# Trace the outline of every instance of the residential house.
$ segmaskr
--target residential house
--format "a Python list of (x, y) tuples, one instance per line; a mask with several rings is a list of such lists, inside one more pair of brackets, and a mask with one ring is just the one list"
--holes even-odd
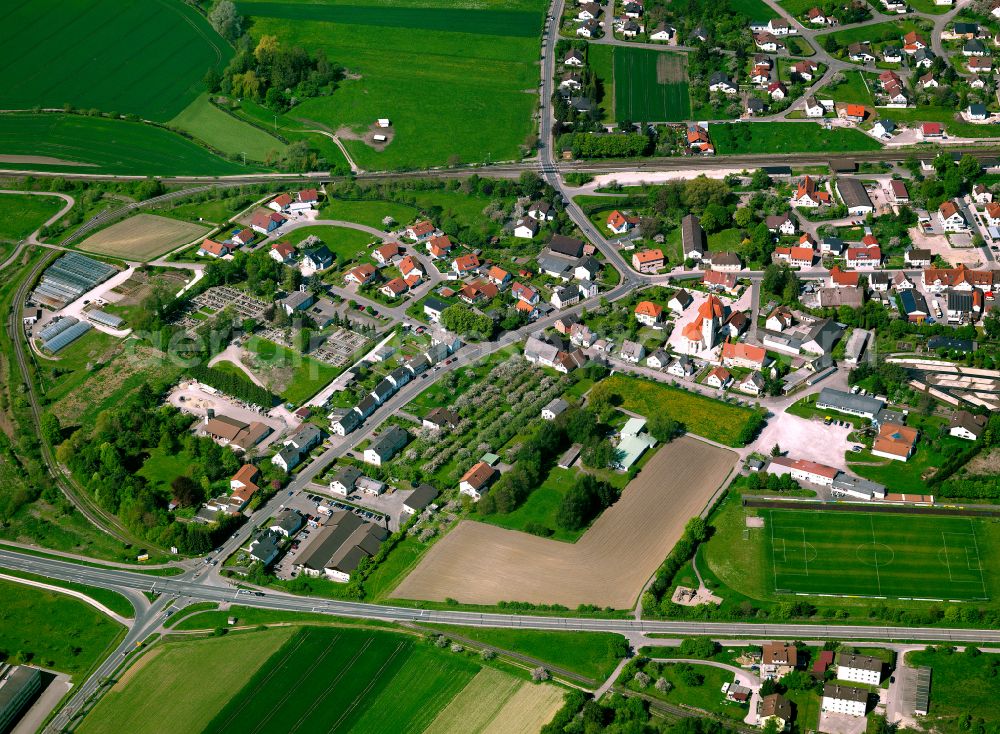
[(377, 272), (376, 268), (372, 264), (365, 263), (350, 270), (345, 276), (345, 281), (355, 283), (360, 286), (365, 284), (374, 278)]
[(623, 340), (618, 357), (623, 361), (633, 364), (639, 364), (645, 356), (645, 349), (641, 343), (628, 340)]
[(324, 270), (332, 266), (334, 261), (334, 256), (325, 244), (306, 249), (303, 253), (302, 266), (305, 268), (310, 268), (316, 271)]
[(540, 299), (538, 291), (531, 287), (519, 282), (514, 282), (511, 289), (511, 295), (519, 300), (527, 303), (531, 305), (537, 305)]
[(247, 245), (255, 239), (256, 235), (251, 228), (245, 228), (235, 231), (232, 235), (229, 241), (234, 247), (238, 247)]
[(806, 117), (815, 118), (820, 118), (824, 116), (825, 112), (825, 108), (818, 101), (815, 96), (807, 96), (803, 103), (803, 107)]
[(675, 291), (667, 305), (674, 313), (679, 314), (681, 313), (692, 303), (693, 299), (686, 289), (680, 289)]
[(876, 57), (874, 56), (870, 42), (865, 41), (863, 42), (856, 42), (849, 44), (847, 51), (850, 61), (857, 63), (869, 64), (876, 62)]
[(461, 419), (455, 411), (439, 407), (431, 410), (422, 420), (423, 427), (434, 431), (440, 431), (446, 428), (453, 431), (458, 425)]
[(262, 210), (254, 214), (250, 221), (251, 228), (255, 231), (265, 235), (279, 228), (288, 218), (278, 212), (269, 212)]
[(720, 92), (728, 95), (732, 95), (738, 93), (738, 88), (729, 75), (721, 71), (717, 71), (712, 74), (709, 81), (709, 90), (712, 92)]
[(296, 196), (296, 200), (289, 205), (289, 209), (294, 212), (310, 210), (318, 204), (319, 196), (316, 188), (299, 190)]
[(882, 257), (881, 248), (877, 245), (863, 246), (848, 247), (845, 260), (847, 267), (859, 270), (868, 270), (879, 267)]
[(766, 387), (766, 382), (761, 373), (755, 371), (746, 376), (737, 386), (740, 391), (750, 395), (757, 396), (761, 395), (764, 391)]
[(410, 239), (416, 242), (423, 241), (435, 233), (436, 229), (430, 221), (424, 220), (415, 223), (409, 226), (405, 229), (404, 234)]
[(479, 268), (480, 264), (479, 258), (473, 253), (469, 253), (458, 257), (453, 260), (450, 268), (461, 276), (471, 272)]
[(286, 509), (277, 513), (268, 529), (273, 532), (285, 538), (289, 538), (301, 529), (304, 523), (302, 515), (297, 511), (293, 509)]
[(292, 197), (286, 193), (283, 193), (271, 200), (267, 205), (270, 208), (276, 212), (287, 212), (293, 201)]
[(953, 201), (949, 200), (944, 202), (939, 206), (938, 217), (940, 223), (945, 232), (953, 232), (964, 231), (967, 227), (967, 223), (959, 207)]
[(914, 267), (928, 268), (931, 264), (933, 260), (933, 255), (929, 249), (924, 249), (912, 248), (904, 254), (904, 260), (907, 265)]
[(555, 210), (549, 202), (537, 201), (530, 204), (527, 209), (527, 215), (538, 221), (553, 221), (555, 218)]
[(418, 487), (404, 500), (403, 511), (411, 515), (419, 514), (429, 507), (438, 496), (438, 490), (428, 484), (423, 484)]
[(646, 326), (656, 326), (661, 319), (663, 311), (662, 307), (650, 301), (642, 301), (635, 307), (635, 316), (637, 321)]
[(210, 256), (216, 258), (223, 257), (230, 254), (231, 250), (227, 244), (222, 243), (209, 239), (205, 239), (199, 248), (197, 254), (200, 256)]
[(978, 440), (985, 430), (987, 423), (987, 416), (983, 415), (976, 415), (964, 410), (959, 410), (949, 419), (948, 431), (949, 435), (967, 440), (974, 441)]
[(708, 255), (708, 261), (713, 270), (724, 272), (739, 272), (743, 267), (742, 262), (737, 254), (733, 252), (715, 252)]
[(721, 389), (726, 389), (732, 384), (733, 380), (731, 373), (723, 367), (714, 367), (705, 380), (705, 384), (711, 387)]
[(882, 423), (879, 427), (879, 432), (873, 443), (871, 453), (876, 456), (902, 461), (907, 461), (915, 449), (919, 433), (915, 428), (891, 423)]
[(669, 355), (661, 349), (659, 349), (646, 357), (646, 365), (654, 369), (664, 369), (669, 365), (670, 359)]
[(877, 686), (881, 683), (885, 665), (884, 661), (876, 657), (851, 653), (839, 653), (836, 658), (837, 674), (837, 679)]
[(676, 34), (676, 30), (674, 27), (660, 21), (651, 31), (649, 35), (650, 40), (660, 42), (669, 42)]
[(376, 437), (365, 450), (362, 458), (366, 463), (379, 466), (390, 460), (405, 446), (409, 439), (407, 432), (398, 426), (393, 426)]
[(981, 205), (992, 202), (993, 198), (992, 192), (982, 183), (978, 183), (973, 186), (972, 195), (973, 200), (976, 204)]
[(858, 717), (865, 716), (867, 709), (868, 693), (867, 689), (844, 686), (834, 683), (828, 683), (824, 685), (821, 706), (821, 710), (825, 712), (845, 714)]
[(693, 362), (685, 354), (674, 360), (667, 369), (668, 373), (677, 377), (683, 378), (691, 376), (695, 370)]
[(342, 436), (346, 436), (354, 430), (360, 425), (362, 420), (358, 412), (352, 409), (338, 416), (331, 421), (331, 432), (335, 435)]
[(515, 225), (513, 232), (515, 237), (523, 239), (531, 239), (539, 233), (539, 222), (530, 216), (524, 218), (518, 219)]
[(386, 243), (373, 250), (372, 256), (380, 265), (385, 266), (391, 264), (392, 260), (400, 254), (400, 249), (397, 243)]
[(554, 289), (550, 301), (556, 308), (564, 308), (575, 304), (580, 301), (581, 295), (579, 287), (575, 285), (565, 285)]
[(724, 272), (712, 269), (705, 271), (702, 275), (702, 283), (711, 290), (720, 292), (724, 291), (730, 293), (734, 292), (737, 287), (737, 278), (735, 274), (731, 272)]
[(799, 183), (791, 201), (793, 207), (813, 208), (822, 206), (830, 203), (830, 195), (828, 192), (818, 189), (815, 182), (808, 174)]
[(439, 322), (442, 312), (448, 307), (447, 303), (443, 302), (436, 298), (432, 297), (428, 297), (424, 302), (423, 307), (423, 311), (430, 321), (435, 323)]
[(727, 367), (747, 368), (760, 371), (764, 368), (768, 360), (765, 349), (761, 347), (742, 343), (725, 342), (722, 349), (722, 364)]
[(478, 501), (497, 477), (499, 473), (491, 466), (485, 462), (481, 461), (474, 465), (462, 476), (459, 486), (460, 493), (470, 496), (474, 501)]
[(796, 669), (799, 664), (799, 654), (797, 648), (789, 642), (767, 642), (762, 645), (762, 651), (760, 671), (762, 679), (775, 679), (780, 678)]
[(781, 694), (773, 693), (758, 698), (757, 722), (762, 728), (773, 722), (776, 731), (781, 732), (789, 730), (792, 720), (792, 711), (791, 702)]
[(639, 224), (639, 217), (630, 215), (627, 216), (618, 210), (614, 210), (608, 217), (607, 222), (607, 227), (612, 233), (620, 235), (626, 233)]
[(685, 259), (701, 260), (707, 249), (707, 238), (698, 218), (695, 214), (688, 214), (681, 219), (681, 234), (683, 255)]
[(294, 262), (295, 258), (295, 248), (291, 244), (284, 242), (276, 242), (272, 244), (269, 253), (270, 257), (279, 263), (290, 264)]
[(765, 327), (770, 330), (780, 332), (791, 327), (794, 323), (794, 318), (792, 312), (788, 306), (780, 305), (774, 309), (768, 317), (765, 323)]
[(978, 103), (973, 103), (968, 106), (966, 110), (966, 115), (969, 120), (976, 121), (986, 121), (991, 115), (985, 105)]
[(426, 250), (431, 258), (436, 260), (445, 258), (449, 256), (453, 246), (448, 235), (433, 236), (426, 242)]
[(632, 256), (632, 265), (635, 270), (642, 273), (654, 273), (665, 265), (665, 257), (660, 249), (639, 251), (635, 252)]

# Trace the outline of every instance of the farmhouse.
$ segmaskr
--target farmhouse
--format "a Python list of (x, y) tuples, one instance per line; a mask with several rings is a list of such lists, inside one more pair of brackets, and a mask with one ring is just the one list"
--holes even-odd
[(874, 211), (874, 206), (864, 186), (859, 180), (852, 178), (841, 178), (837, 180), (837, 189), (849, 213), (854, 216), (864, 216)]
[(484, 461), (480, 461), (471, 467), (463, 476), (460, 481), (459, 487), (460, 493), (468, 495), (475, 501), (479, 501), (499, 474), (495, 469)]
[(877, 686), (881, 683), (884, 664), (882, 660), (874, 657), (854, 654), (840, 653), (836, 657), (837, 673), (837, 679), (873, 685)]
[(429, 507), (439, 494), (438, 490), (428, 484), (423, 484), (418, 487), (404, 500), (403, 511), (411, 515), (420, 513)]
[(683, 255), (685, 259), (701, 260), (707, 249), (706, 236), (698, 217), (692, 214), (688, 214), (681, 220), (681, 230)]

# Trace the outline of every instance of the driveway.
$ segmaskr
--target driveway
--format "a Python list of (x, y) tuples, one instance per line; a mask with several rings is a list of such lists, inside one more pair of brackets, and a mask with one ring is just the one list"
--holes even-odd
[[(833, 425), (827, 426), (819, 419), (805, 419), (786, 413), (782, 413), (769, 420), (756, 443), (760, 450), (767, 452), (776, 444), (792, 459), (807, 459), (846, 471), (845, 454), (853, 443), (846, 438), (853, 428)], [(833, 416), (838, 421), (844, 417), (838, 414)]]
[(853, 716), (845, 714), (825, 712), (820, 712), (819, 731), (825, 734), (862, 734), (866, 731), (867, 725), (867, 718), (860, 716)]

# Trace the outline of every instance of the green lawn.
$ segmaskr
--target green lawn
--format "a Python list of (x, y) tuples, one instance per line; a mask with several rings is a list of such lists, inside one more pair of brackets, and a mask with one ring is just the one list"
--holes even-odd
[(729, 5), (733, 10), (746, 16), (752, 20), (757, 20), (766, 21), (770, 19), (780, 17), (780, 14), (761, 0), (729, 0)]
[(521, 0), (515, 3), (433, 2), (419, 9), (409, 2), (382, 2), (377, 10), (343, 1), (331, 3), (277, 2), (240, 3), (240, 11), (251, 18), (253, 35), (276, 34), (284, 44), (325, 50), (331, 61), (344, 65), (352, 74), (332, 96), (308, 99), (291, 111), (288, 117), (320, 123), (333, 131), (345, 126), (364, 134), (380, 116), (392, 119), (394, 137), (381, 153), (359, 140), (344, 140), (353, 157), (364, 169), (391, 169), (446, 164), (450, 161), (475, 162), (519, 159), (519, 147), (533, 130), (531, 115), (537, 104), (539, 34), (544, 4), (537, 0)]
[[(724, 716), (731, 719), (741, 720), (747, 714), (747, 707), (727, 701), (721, 690), (723, 684), (734, 680), (734, 674), (727, 670), (693, 663), (661, 664), (651, 663), (646, 666), (645, 670), (654, 681), (662, 675), (673, 687), (665, 694), (660, 693), (653, 685), (643, 689), (632, 679), (625, 679), (629, 672), (625, 670), (619, 684), (634, 690), (640, 690), (649, 695), (677, 704), (681, 704)], [(680, 676), (679, 666), (690, 666), (703, 677), (702, 683), (698, 685), (689, 685)]]
[(387, 216), (392, 217), (399, 225), (407, 224), (417, 217), (418, 212), (415, 208), (394, 202), (365, 200), (351, 201), (330, 198), (322, 206), (320, 212), (321, 218), (355, 222), (379, 229), (383, 228), (382, 220)]
[(990, 596), (985, 574), (996, 554), (993, 538), (982, 520), (958, 517), (913, 516), (884, 513), (860, 513), (784, 510), (762, 510), (758, 513), (765, 519), (763, 553), (773, 570), (773, 591), (794, 593), (982, 600)]
[(38, 666), (57, 670), (78, 678), (111, 652), (124, 630), (120, 625), (101, 614), (89, 605), (65, 595), (6, 581), (0, 581), (0, 598), (4, 599), (0, 613), (0, 649), (12, 658)]
[(340, 268), (343, 264), (356, 259), (360, 255), (368, 251), (367, 246), (377, 239), (373, 235), (359, 230), (343, 227), (321, 225), (296, 229), (282, 239), (292, 244), (297, 245), (309, 236), (316, 236), (323, 242), (336, 257), (335, 267)]
[(871, 92), (864, 79), (862, 72), (858, 71), (843, 71), (844, 82), (835, 86), (827, 85), (820, 92), (824, 97), (828, 97), (837, 102), (861, 104), (868, 106), (874, 106), (874, 101)]
[(273, 160), (288, 147), (272, 135), (237, 118), (212, 105), (207, 94), (202, 94), (170, 121), (170, 125), (185, 131), (197, 139), (228, 155), (246, 155), (248, 159), (258, 161)]
[(217, 638), (170, 641), (145, 653), (151, 657), (108, 691), (77, 729), (82, 734), (117, 734), (126, 731), (136, 734), (152, 734), (164, 731), (203, 731), (218, 711), (243, 688), (244, 683), (295, 633), (290, 627)]
[(878, 108), (878, 114), (900, 123), (915, 124), (922, 122), (940, 122), (944, 125), (946, 133), (952, 136), (980, 138), (992, 134), (996, 137), (1000, 136), (1000, 131), (994, 130), (992, 126), (977, 125), (972, 123), (964, 122), (959, 119), (956, 110), (944, 107), (922, 106), (913, 108)]
[(36, 0), (10, 4), (2, 14), (5, 27), (17, 30), (8, 35), (0, 51), (0, 64), (9, 74), (0, 105), (4, 109), (61, 108), (67, 103), (81, 109), (96, 108), (105, 112), (134, 113), (153, 121), (166, 122), (183, 110), (203, 90), (202, 78), (209, 67), (221, 72), (233, 55), (233, 49), (214, 31), (204, 16), (190, 5), (179, 0)]
[(278, 393), (285, 401), (298, 405), (305, 401), (334, 379), (341, 370), (259, 337), (252, 337), (245, 346), (269, 372), (272, 379), (269, 388)]
[(602, 112), (602, 121), (609, 123), (614, 123), (616, 119), (615, 114), (614, 51), (615, 47), (610, 45), (602, 45), (590, 44), (587, 57), (589, 67), (602, 84), (603, 92), (599, 105)]
[(608, 385), (611, 392), (622, 397), (622, 408), (644, 415), (662, 414), (681, 422), (690, 432), (730, 446), (739, 446), (740, 435), (748, 421), (753, 417), (753, 411), (748, 408), (728, 404), (721, 401), (652, 381), (616, 373), (599, 384)]
[[(118, 593), (111, 590), (70, 581), (59, 580), (20, 571), (6, 570), (7, 574), (56, 586), (74, 591), (79, 591), (105, 606), (113, 612), (123, 617), (130, 619), (134, 617), (134, 608), (127, 598)], [(62, 558), (49, 554), (41, 554), (45, 557), (63, 560)]]
[(136, 473), (146, 479), (150, 486), (160, 492), (167, 494), (171, 493), (170, 483), (179, 476), (189, 476), (190, 468), (194, 458), (182, 451), (173, 454), (169, 454), (157, 448), (152, 450), (140, 469)]
[[(685, 56), (668, 52), (630, 47), (616, 46), (613, 53), (615, 86), (615, 117), (620, 120), (674, 122), (689, 119), (691, 115)], [(669, 82), (661, 83), (659, 69), (664, 66), (670, 69), (665, 75)]]
[(459, 627), (448, 625), (426, 625), (440, 629), (446, 636), (451, 632), (505, 650), (529, 656), (602, 682), (611, 674), (621, 657), (624, 639), (618, 634), (599, 632), (520, 630), (497, 628)]
[(819, 123), (805, 122), (756, 122), (752, 123), (724, 124), (711, 125), (710, 132), (718, 152), (722, 154), (758, 154), (804, 152), (821, 150), (827, 152), (844, 152), (876, 150), (881, 148), (880, 144), (869, 136), (856, 129), (835, 128), (827, 131)]
[(975, 656), (959, 653), (949, 654), (944, 652), (923, 650), (907, 653), (906, 664), (915, 667), (928, 666), (932, 667), (930, 706), (927, 717), (927, 723), (944, 731), (955, 731), (954, 726), (959, 718), (967, 714), (976, 719), (984, 719), (987, 726), (996, 725), (1000, 720), (1000, 713), (993, 694), (996, 687), (996, 671), (1000, 661), (1000, 656), (991, 653)]
[(922, 33), (926, 33), (927, 21), (905, 18), (887, 22), (855, 27), (822, 35), (823, 39), (829, 37), (834, 39), (838, 47), (845, 48), (852, 43), (867, 41), (874, 43), (882, 41), (898, 41), (901, 45), (903, 36), (907, 33), (915, 30)]
[(586, 528), (571, 531), (561, 528), (556, 520), (558, 511), (565, 495), (575, 482), (577, 475), (576, 471), (554, 467), (542, 484), (531, 493), (525, 502), (512, 512), (506, 514), (500, 513), (478, 517), (481, 521), (514, 530), (529, 532), (529, 526), (546, 528), (553, 533), (549, 537), (559, 541), (574, 542), (585, 532)]
[(0, 149), (5, 155), (42, 156), (55, 160), (40, 162), (18, 162), (20, 168), (71, 173), (101, 173), (127, 175), (226, 175), (260, 170), (223, 159), (179, 135), (160, 128), (140, 123), (76, 115), (13, 113), (0, 115)]
[(59, 211), (66, 204), (62, 199), (54, 196), (46, 196), (6, 194), (0, 196), (0, 240), (8, 240), (19, 241), (33, 232)]
[[(817, 6), (816, 0), (780, 0), (780, 6), (790, 14), (796, 17), (802, 16), (812, 8)], [(806, 27), (810, 27), (807, 23)]]
[(713, 252), (727, 251), (740, 252), (743, 246), (743, 231), (738, 228), (729, 228), (708, 235), (707, 240), (709, 250)]

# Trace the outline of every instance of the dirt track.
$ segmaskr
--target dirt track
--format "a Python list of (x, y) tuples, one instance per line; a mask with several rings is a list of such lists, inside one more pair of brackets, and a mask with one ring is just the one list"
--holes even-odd
[(420, 564), (395, 590), (393, 597), (442, 601), (450, 597), (462, 603), (493, 604), (503, 600), (562, 604), (572, 608), (584, 603), (623, 609), (633, 607), (642, 588), (678, 540), (688, 519), (701, 511), (735, 465), (736, 454), (686, 436), (659, 450), (612, 508), (608, 509), (576, 544), (563, 543), (467, 520), (431, 548)]

